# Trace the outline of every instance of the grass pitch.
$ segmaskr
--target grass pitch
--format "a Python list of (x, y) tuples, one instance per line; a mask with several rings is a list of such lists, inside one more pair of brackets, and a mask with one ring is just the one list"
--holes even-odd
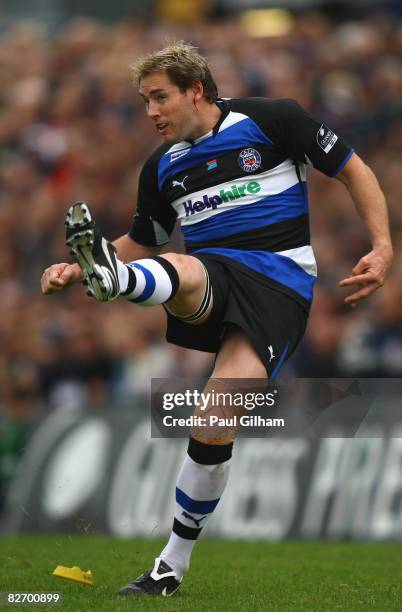
[[(75, 537), (63, 536), (41, 536), (10, 538), (0, 538), (0, 591), (46, 592), (57, 591), (63, 594), (64, 602), (59, 606), (8, 606), (7, 610), (50, 610), (64, 612), (115, 612), (126, 610), (165, 610), (171, 612), (241, 611), (248, 612), (264, 610), (275, 612), (298, 611), (389, 611), (402, 609), (401, 562), (402, 545), (390, 543), (379, 544), (342, 542), (286, 542), (276, 543), (254, 542), (231, 542), (204, 540), (198, 543), (194, 554), (190, 573), (186, 576), (179, 592), (171, 598), (124, 598), (117, 595), (118, 589), (150, 566), (161, 549), (162, 541), (122, 540), (88, 535)], [(54, 577), (50, 574), (58, 564), (92, 570), (95, 584), (90, 586)]]

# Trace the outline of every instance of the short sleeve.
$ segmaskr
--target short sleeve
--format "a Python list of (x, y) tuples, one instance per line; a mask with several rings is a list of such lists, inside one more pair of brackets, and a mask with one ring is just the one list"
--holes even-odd
[(168, 242), (171, 234), (175, 225), (177, 214), (174, 210), (168, 203), (158, 189), (157, 171), (159, 156), (157, 152), (149, 158), (142, 168), (139, 179), (137, 207), (129, 234), (131, 238), (141, 245), (153, 247), (158, 246), (162, 246)]
[(335, 176), (342, 168), (354, 152), (331, 128), (313, 118), (293, 99), (276, 100), (276, 107), (268, 131), (273, 141), (277, 144), (294, 160), (310, 163), (314, 167), (329, 176)]

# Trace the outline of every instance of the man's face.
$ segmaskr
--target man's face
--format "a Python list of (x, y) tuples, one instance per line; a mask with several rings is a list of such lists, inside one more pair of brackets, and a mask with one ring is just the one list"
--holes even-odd
[(192, 139), (196, 137), (199, 120), (198, 117), (198, 112), (194, 104), (195, 94), (193, 90), (189, 89), (182, 93), (179, 88), (171, 82), (167, 74), (163, 71), (157, 71), (141, 78), (139, 92), (145, 103), (148, 115), (165, 141), (173, 144), (185, 140)]

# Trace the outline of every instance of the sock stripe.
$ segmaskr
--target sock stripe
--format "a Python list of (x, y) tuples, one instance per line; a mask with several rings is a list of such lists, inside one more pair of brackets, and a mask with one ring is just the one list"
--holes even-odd
[(168, 275), (172, 285), (172, 291), (169, 299), (173, 298), (179, 289), (180, 281), (178, 273), (176, 269), (171, 262), (167, 260), (160, 256), (155, 256), (151, 258), (158, 262), (164, 269)]
[(131, 266), (139, 269), (143, 274), (145, 278), (145, 285), (144, 290), (141, 295), (137, 297), (132, 300), (133, 302), (140, 303), (144, 301), (150, 297), (154, 293), (156, 285), (155, 277), (147, 268), (136, 262)]
[(121, 295), (124, 296), (131, 295), (129, 294), (133, 293), (137, 285), (137, 280), (135, 271), (134, 271), (130, 265), (125, 265), (126, 268), (128, 272), (128, 282), (126, 290), (121, 292)]
[(206, 500), (202, 501), (198, 500), (194, 500), (184, 493), (180, 488), (176, 487), (176, 501), (184, 510), (198, 514), (207, 514), (213, 512), (218, 503), (220, 498), (212, 500)]
[(172, 529), (175, 534), (180, 537), (187, 540), (197, 540), (203, 528), (196, 528), (188, 527), (184, 525), (174, 517), (173, 529)]
[(194, 462), (204, 465), (213, 465), (225, 462), (231, 459), (232, 453), (233, 443), (225, 445), (211, 445), (202, 443), (195, 439), (190, 437), (187, 453)]

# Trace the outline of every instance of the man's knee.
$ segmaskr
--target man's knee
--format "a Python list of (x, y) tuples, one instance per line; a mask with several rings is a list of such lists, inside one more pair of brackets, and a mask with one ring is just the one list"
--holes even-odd
[(178, 272), (184, 268), (187, 264), (187, 262), (188, 256), (181, 254), (170, 252), (168, 253), (162, 254), (161, 257), (168, 260), (173, 265), (174, 265)]
[(212, 289), (206, 269), (200, 261), (194, 257), (186, 255), (182, 255), (174, 253), (168, 253), (163, 256), (167, 262), (174, 267), (177, 271), (179, 279), (179, 289), (173, 299), (166, 303), (165, 307), (172, 315), (182, 319), (189, 324), (198, 325), (204, 322), (208, 317), (212, 308)]
[(167, 253), (160, 256), (172, 264), (175, 268), (179, 276), (180, 285), (179, 289), (181, 293), (187, 293), (203, 287), (205, 284), (205, 273), (202, 265), (199, 260), (192, 256), (175, 253)]

